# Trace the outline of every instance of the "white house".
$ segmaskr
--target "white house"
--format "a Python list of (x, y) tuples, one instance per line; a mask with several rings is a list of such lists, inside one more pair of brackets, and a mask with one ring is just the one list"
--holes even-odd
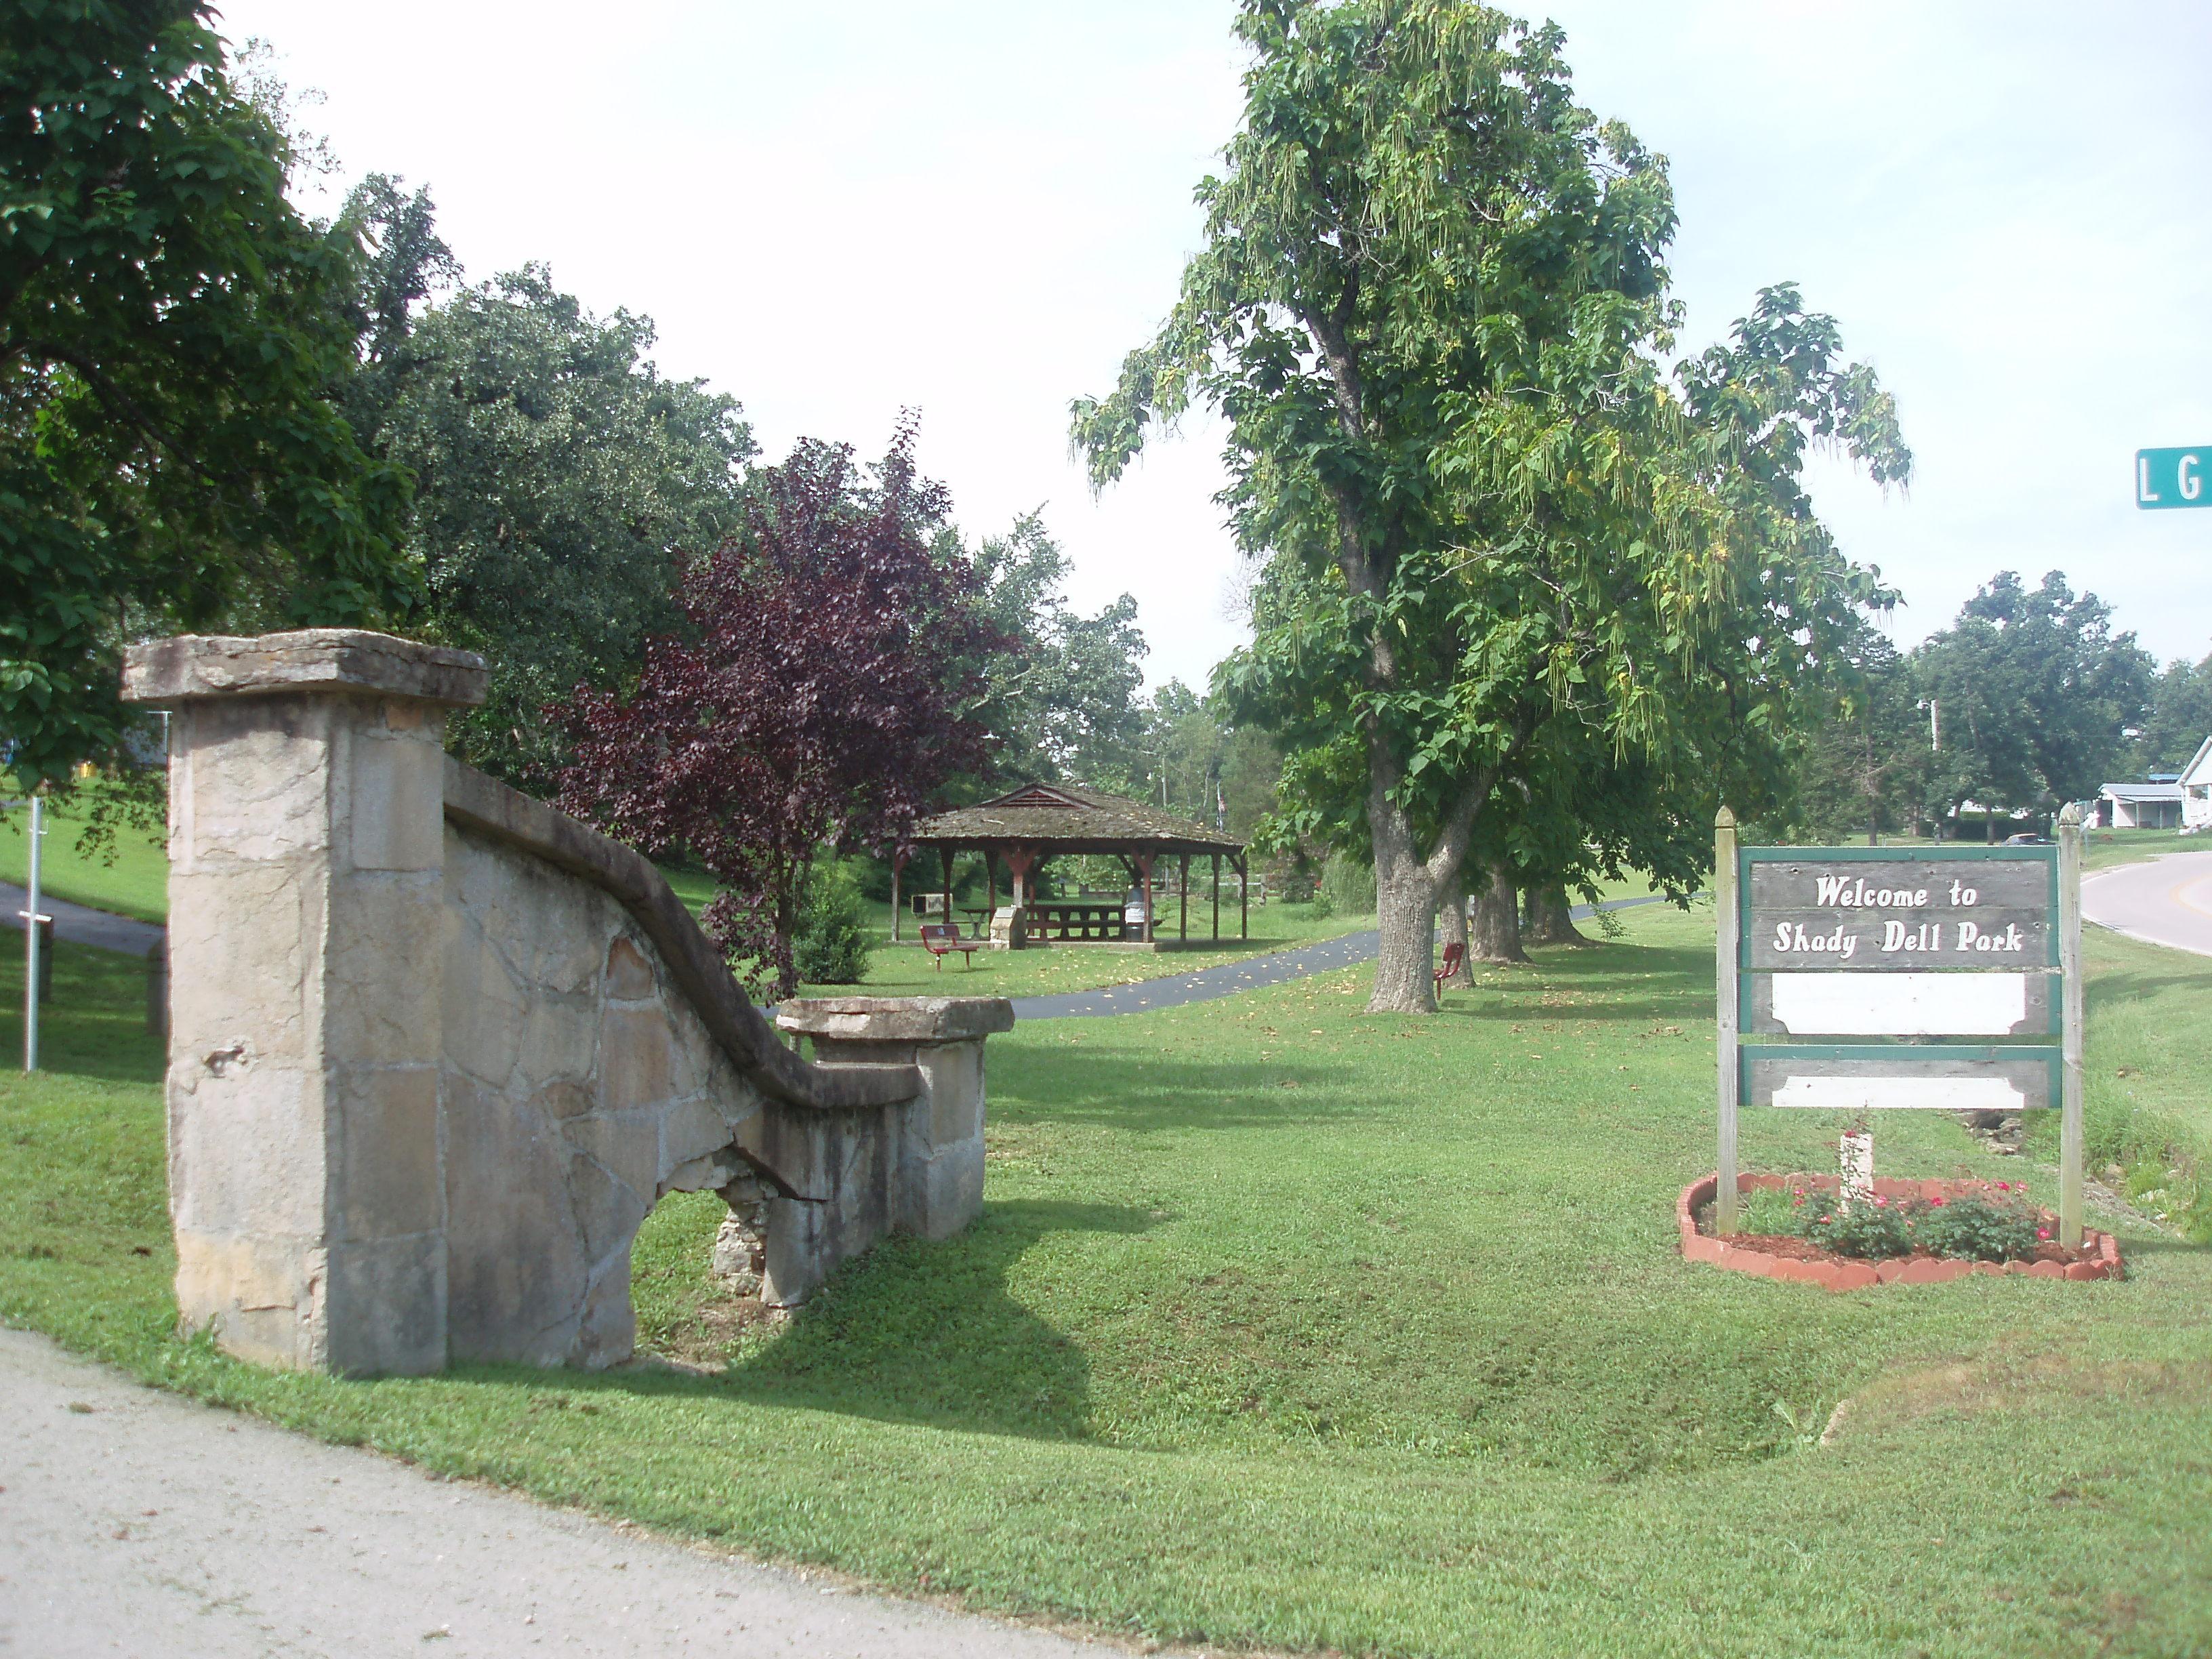
[(2208, 737), (2180, 775), (2179, 786), (2183, 793), (2181, 821), (2184, 830), (2212, 830), (2212, 737)]
[(2172, 829), (2181, 828), (2184, 791), (2179, 783), (2106, 783), (2100, 788), (2098, 817), (2100, 823), (2114, 828)]

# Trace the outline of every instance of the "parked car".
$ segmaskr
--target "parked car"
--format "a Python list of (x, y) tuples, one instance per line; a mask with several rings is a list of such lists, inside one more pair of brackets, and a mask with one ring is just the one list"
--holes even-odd
[(2008, 846), (2042, 846), (2052, 844), (2051, 838), (2044, 835), (2034, 833), (2019, 833), (2007, 836), (2003, 844)]

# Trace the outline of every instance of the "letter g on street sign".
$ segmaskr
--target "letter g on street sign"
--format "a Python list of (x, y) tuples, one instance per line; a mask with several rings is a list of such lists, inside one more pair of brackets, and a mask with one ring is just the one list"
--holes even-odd
[(2137, 507), (2145, 510), (2212, 507), (2212, 443), (2188, 448), (2148, 448), (2136, 451), (2135, 490)]

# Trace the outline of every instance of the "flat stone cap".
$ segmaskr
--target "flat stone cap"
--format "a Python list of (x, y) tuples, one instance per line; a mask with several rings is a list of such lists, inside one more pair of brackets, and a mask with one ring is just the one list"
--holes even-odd
[(947, 1042), (1001, 1033), (1012, 1030), (1015, 1018), (1009, 1000), (990, 998), (914, 998), (849, 997), (797, 1000), (778, 1005), (777, 1024), (787, 1031), (842, 1039), (908, 1042)]
[(125, 702), (163, 706), (216, 696), (314, 692), (356, 693), (407, 698), (447, 706), (476, 706), (484, 701), (487, 671), (483, 658), (473, 653), (364, 630), (316, 629), (247, 637), (182, 635), (134, 645), (125, 654), (122, 691)]

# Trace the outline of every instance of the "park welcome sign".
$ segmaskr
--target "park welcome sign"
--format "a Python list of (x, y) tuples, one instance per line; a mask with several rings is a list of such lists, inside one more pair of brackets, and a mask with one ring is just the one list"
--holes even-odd
[(2081, 1015), (2079, 890), (2082, 833), (2077, 808), (2066, 809), (2057, 846), (1898, 848), (1738, 846), (1734, 817), (1724, 808), (1717, 821), (1719, 1158), (1716, 1230), (1735, 1229), (1738, 1110), (1746, 1106), (1856, 1111), (1897, 1108), (2008, 1112), (2062, 1106), (2061, 1242), (2079, 1244), (2081, 1223)]

